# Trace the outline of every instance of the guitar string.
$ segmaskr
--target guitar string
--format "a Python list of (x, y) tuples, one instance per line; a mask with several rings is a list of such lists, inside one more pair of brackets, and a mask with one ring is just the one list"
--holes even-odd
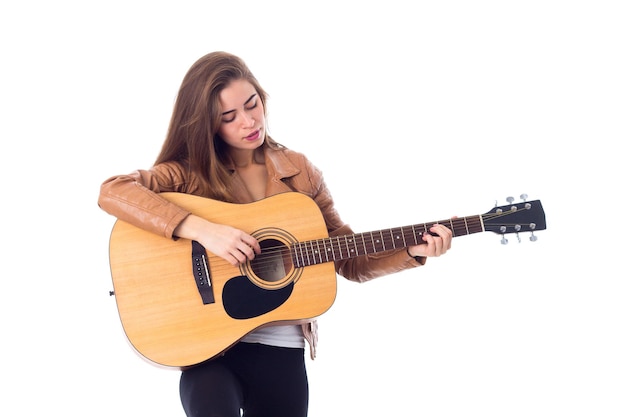
[[(392, 230), (400, 230), (406, 239), (407, 233), (405, 229), (411, 229), (409, 236), (415, 228), (426, 230), (437, 223), (450, 226), (460, 223), (461, 227), (469, 222), (473, 224), (480, 221), (480, 216), (469, 216), (414, 225), (398, 227), (376, 231), (333, 237), (329, 237), (286, 245), (271, 246), (264, 248), (262, 254), (257, 256), (256, 260), (247, 262), (253, 265), (254, 272), (267, 272), (267, 268), (273, 268), (276, 264), (276, 257), (289, 259), (290, 263), (293, 263), (293, 257), (306, 259), (301, 259), (304, 266), (335, 261), (336, 256), (332, 250), (328, 252), (327, 246), (334, 244), (339, 247), (335, 250), (344, 253), (350, 252), (350, 248), (357, 246), (362, 249), (362, 254), (375, 253), (375, 249), (372, 245), (367, 245), (357, 242), (362, 241), (363, 236), (386, 233)], [(482, 215), (483, 221), (488, 221), (526, 210), (528, 210), (524, 208), (515, 211), (511, 210), (499, 213), (487, 213)], [(397, 246), (392, 239), (386, 243), (394, 249), (410, 246), (410, 244)], [(316, 249), (308, 250), (306, 246), (316, 247), (320, 246), (327, 251), (321, 252)], [(295, 249), (304, 247), (301, 255), (292, 253)], [(506, 222), (498, 225), (508, 227), (516, 224)], [(467, 235), (476, 232), (471, 232), (460, 235), (455, 235), (454, 237)], [(345, 259), (350, 257), (339, 256), (339, 259)], [(368, 252), (368, 246), (371, 246), (373, 250)], [(332, 255), (327, 258), (327, 253)], [(522, 226), (530, 226), (529, 223)], [(283, 265), (290, 267), (294, 265)]]

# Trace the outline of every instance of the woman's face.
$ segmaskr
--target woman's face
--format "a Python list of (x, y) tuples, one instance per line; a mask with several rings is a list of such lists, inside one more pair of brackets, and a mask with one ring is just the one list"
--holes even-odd
[(254, 150), (263, 144), (265, 137), (265, 121), (263, 104), (257, 92), (251, 83), (245, 80), (236, 80), (231, 82), (223, 89), (219, 95), (219, 100), (222, 108), (221, 123), (218, 132), (223, 141), (228, 145), (236, 149), (247, 150)]

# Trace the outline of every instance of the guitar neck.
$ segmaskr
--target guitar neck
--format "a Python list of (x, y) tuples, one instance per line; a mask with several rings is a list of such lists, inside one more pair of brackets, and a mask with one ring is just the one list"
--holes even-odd
[(301, 267), (356, 257), (425, 243), (423, 237), (434, 224), (442, 224), (451, 229), (454, 237), (462, 236), (485, 231), (481, 215), (471, 216), (393, 228), (361, 233), (300, 242), (292, 246), (291, 254), (295, 267)]

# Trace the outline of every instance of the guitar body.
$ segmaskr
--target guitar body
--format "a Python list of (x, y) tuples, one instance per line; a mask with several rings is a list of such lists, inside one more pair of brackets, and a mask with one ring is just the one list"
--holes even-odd
[(304, 323), (322, 314), (332, 306), (336, 295), (335, 261), (424, 243), (423, 237), (435, 223), (443, 224), (450, 229), (454, 237), (489, 231), (502, 235), (502, 243), (508, 242), (503, 235), (531, 232), (531, 242), (536, 240), (535, 232), (546, 228), (545, 213), (539, 200), (519, 203), (496, 207), (483, 214), (391, 228), (350, 235), (329, 237), (322, 214), (313, 200), (301, 193), (289, 192), (248, 204), (232, 204), (180, 193), (161, 193), (164, 197), (194, 214), (216, 223), (231, 225), (253, 235), (261, 245), (262, 251), (253, 261), (234, 267), (222, 259), (208, 252), (197, 242), (184, 239), (174, 240), (158, 236), (119, 220), (114, 225), (110, 240), (110, 263), (115, 295), (122, 324), (127, 337), (137, 351), (152, 362), (169, 367), (186, 368), (217, 356), (252, 331), (264, 326), (288, 323)]
[[(284, 253), (289, 246), (296, 242), (327, 238), (328, 234), (321, 212), (313, 200), (300, 193), (280, 194), (251, 204), (231, 204), (180, 193), (161, 193), (164, 197), (194, 214), (213, 222), (234, 226), (256, 237), (264, 250), (259, 259), (236, 268), (210, 252), (198, 256), (196, 243), (185, 239), (173, 240), (156, 235), (119, 220), (114, 225), (110, 241), (110, 265), (117, 306), (124, 331), (132, 346), (147, 359), (163, 366), (185, 368), (219, 355), (251, 331), (266, 325), (307, 322), (327, 311), (335, 300), (337, 283), (333, 261), (296, 268)], [(278, 255), (272, 255), (276, 248), (280, 250)]]

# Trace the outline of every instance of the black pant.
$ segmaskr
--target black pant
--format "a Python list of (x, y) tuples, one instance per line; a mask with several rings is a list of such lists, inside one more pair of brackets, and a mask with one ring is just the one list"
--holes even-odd
[(309, 391), (304, 356), (304, 348), (285, 348), (249, 343), (238, 343), (222, 356), (182, 372), (180, 383), (180, 396), (187, 417), (307, 417)]

